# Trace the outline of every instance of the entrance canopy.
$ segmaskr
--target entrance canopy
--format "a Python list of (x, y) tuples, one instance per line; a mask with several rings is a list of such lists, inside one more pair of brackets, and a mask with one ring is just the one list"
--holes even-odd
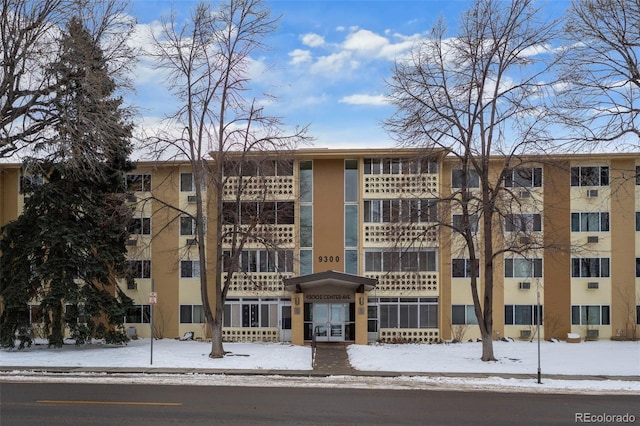
[(369, 291), (376, 287), (377, 283), (376, 279), (330, 270), (328, 271), (290, 278), (283, 280), (286, 291), (304, 292), (308, 290), (315, 290), (321, 287), (337, 287), (356, 292), (361, 292)]

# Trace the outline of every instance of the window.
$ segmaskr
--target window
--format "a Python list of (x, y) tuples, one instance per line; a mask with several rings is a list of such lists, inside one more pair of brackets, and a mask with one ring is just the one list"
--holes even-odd
[[(470, 278), (472, 275), (472, 263), (470, 259), (452, 259), (452, 277), (457, 278)], [(479, 275), (479, 262), (476, 262), (475, 275), (477, 278)]]
[(180, 217), (180, 236), (192, 236), (196, 234), (196, 220), (193, 218), (188, 216)]
[[(458, 232), (463, 233), (465, 232), (467, 227), (464, 219), (464, 215), (460, 214), (454, 214), (452, 217), (452, 225), (454, 229)], [(468, 225), (472, 233), (478, 233), (478, 225), (479, 223), (477, 214), (470, 214), (469, 217), (469, 221)]]
[(412, 199), (408, 200), (364, 200), (364, 222), (369, 223), (397, 223), (401, 221), (413, 223), (426, 222), (433, 222), (437, 221), (437, 201), (426, 199)]
[(344, 206), (344, 247), (358, 247), (358, 205), (352, 204), (348, 204)]
[(378, 327), (383, 328), (438, 328), (438, 298), (388, 298), (382, 297), (380, 298), (369, 298), (368, 317), (368, 328), (370, 332), (374, 332), (378, 331)]
[(373, 158), (364, 158), (364, 174), (410, 174), (433, 173), (438, 173), (438, 164), (436, 160), (431, 158), (413, 159), (407, 159)]
[(571, 320), (572, 325), (610, 325), (610, 306), (606, 305), (572, 305), (571, 310)]
[(536, 213), (534, 214), (507, 214), (505, 217), (505, 232), (538, 232), (542, 231), (542, 218), (541, 214)]
[(435, 250), (416, 251), (393, 251), (382, 250), (378, 251), (365, 251), (365, 272), (383, 272), (406, 271), (436, 271), (436, 267), (437, 263)]
[(125, 314), (124, 324), (125, 323), (142, 324), (146, 324), (150, 323), (151, 313), (151, 305), (146, 304), (144, 305), (135, 305), (128, 308)]
[(130, 234), (143, 235), (151, 235), (151, 218), (132, 218), (130, 222), (128, 227), (128, 231)]
[(182, 260), (180, 263), (180, 278), (196, 278), (200, 277), (200, 264), (199, 260)]
[(359, 188), (358, 183), (358, 160), (345, 160), (344, 181), (344, 197), (345, 202), (354, 202), (358, 201), (358, 192)]
[(640, 305), (637, 305), (636, 308), (636, 324), (640, 325)]
[(21, 175), (19, 181), (19, 193), (23, 194), (30, 193), (37, 187), (43, 185), (43, 177), (35, 175)]
[(640, 185), (640, 166), (636, 166), (635, 169), (635, 181), (636, 185)]
[(359, 273), (358, 268), (358, 250), (345, 250), (344, 264), (345, 266), (345, 273), (357, 275)]
[(585, 212), (583, 213), (571, 213), (571, 232), (609, 232), (609, 212)]
[(635, 267), (636, 273), (636, 277), (640, 278), (640, 258), (636, 258), (636, 269)]
[[(240, 254), (240, 271), (245, 273), (252, 272), (293, 272), (294, 265), (293, 250), (278, 250), (270, 252), (266, 250), (243, 250)], [(231, 253), (225, 250), (224, 255), (225, 260), (230, 258)]]
[(278, 301), (274, 298), (246, 298), (242, 299), (227, 299), (223, 313), (223, 327), (278, 327)]
[(130, 274), (132, 278), (144, 279), (151, 278), (151, 260), (127, 260)]
[(191, 173), (180, 173), (180, 191), (183, 192), (189, 192), (193, 191), (194, 186), (193, 185), (193, 174)]
[(636, 231), (640, 231), (640, 212), (635, 212), (635, 229)]
[(299, 275), (308, 275), (313, 273), (313, 250), (299, 250), (299, 270), (300, 268)]
[(204, 311), (202, 305), (180, 305), (180, 323), (184, 324), (187, 323), (195, 323), (200, 324), (205, 322)]
[(452, 325), (468, 325), (479, 324), (475, 313), (475, 309), (473, 305), (452, 305), (452, 312), (451, 321)]
[(506, 175), (505, 180), (505, 187), (519, 187), (523, 188), (542, 187), (542, 168), (519, 167), (516, 168)]
[(505, 278), (519, 278), (542, 277), (542, 259), (540, 258), (531, 259), (517, 258), (504, 258)]
[(300, 247), (312, 247), (312, 215), (313, 211), (312, 206), (306, 205), (300, 205), (300, 222), (299, 226), (300, 230)]
[[(471, 169), (466, 172), (461, 169), (452, 169), (452, 188), (479, 188), (479, 177), (476, 171)], [(466, 178), (466, 187), (465, 184), (465, 176)]]
[(134, 192), (142, 192), (151, 191), (151, 174), (128, 174), (126, 177), (127, 190)]
[(572, 277), (610, 277), (609, 258), (572, 258)]
[[(538, 305), (505, 305), (505, 315), (504, 325), (534, 325), (538, 324)], [(540, 317), (540, 324), (542, 324), (543, 318), (543, 311), (542, 306), (539, 307)]]
[(592, 166), (588, 167), (571, 167), (571, 186), (609, 186), (609, 167), (603, 166)]
[(257, 222), (259, 224), (294, 224), (294, 202), (241, 202), (240, 204), (233, 202), (225, 202), (223, 205), (223, 223), (227, 225), (234, 224), (253, 224)]
[(299, 179), (300, 201), (303, 202), (313, 202), (313, 176), (312, 161), (300, 161), (299, 166)]

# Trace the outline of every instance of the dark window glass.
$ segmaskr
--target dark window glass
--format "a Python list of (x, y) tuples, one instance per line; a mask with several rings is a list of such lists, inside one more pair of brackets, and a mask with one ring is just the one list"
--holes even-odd
[(180, 191), (183, 192), (189, 192), (193, 191), (193, 177), (192, 173), (181, 173), (180, 176)]

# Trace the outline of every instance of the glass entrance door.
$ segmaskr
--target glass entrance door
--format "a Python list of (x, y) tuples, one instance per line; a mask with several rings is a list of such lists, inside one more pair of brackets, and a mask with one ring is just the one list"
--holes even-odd
[(313, 306), (313, 329), (316, 334), (316, 340), (322, 342), (336, 342), (345, 340), (344, 333), (344, 315), (346, 304), (335, 304), (315, 303)]

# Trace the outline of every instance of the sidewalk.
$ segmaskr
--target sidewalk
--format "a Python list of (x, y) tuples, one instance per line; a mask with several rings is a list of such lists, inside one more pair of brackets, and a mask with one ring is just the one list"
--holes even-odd
[[(538, 377), (534, 374), (496, 373), (453, 373), (419, 372), (362, 371), (353, 369), (349, 363), (345, 345), (318, 345), (313, 370), (251, 369), (253, 370), (239, 369), (185, 368), (147, 367), (47, 367), (0, 366), (0, 372), (5, 374), (14, 371), (37, 373), (66, 374), (162, 374), (188, 374), (242, 376), (248, 375), (265, 376), (274, 375), (278, 376), (305, 377), (349, 376), (360, 377), (405, 377), (416, 376), (437, 378), (442, 377), (450, 378), (457, 377), (479, 378), (496, 377), (507, 379), (529, 379), (534, 380)], [(639, 376), (576, 375), (548, 375), (543, 372), (542, 379), (569, 380), (600, 380), (639, 381)]]

